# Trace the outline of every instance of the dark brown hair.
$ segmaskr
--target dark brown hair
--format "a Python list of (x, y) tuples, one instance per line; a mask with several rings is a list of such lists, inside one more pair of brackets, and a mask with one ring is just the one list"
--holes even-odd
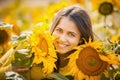
[[(74, 5), (72, 6), (71, 6), (64, 8), (57, 13), (53, 22), (51, 29), (50, 28), (51, 33), (51, 35), (58, 24), (62, 17), (62, 16), (66, 16), (70, 18), (70, 19), (74, 21), (77, 26), (77, 27), (79, 30), (81, 34), (81, 36), (82, 40), (83, 38), (88, 42), (90, 37), (91, 37), (93, 41), (93, 34), (91, 22), (90, 18), (86, 11), (79, 6), (78, 5)], [(82, 41), (82, 45), (84, 42), (85, 41)]]

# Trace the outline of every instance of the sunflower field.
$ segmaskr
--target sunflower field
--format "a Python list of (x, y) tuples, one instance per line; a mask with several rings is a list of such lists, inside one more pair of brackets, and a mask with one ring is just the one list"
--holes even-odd
[[(0, 80), (120, 80), (120, 1), (118, 0), (0, 0)], [(55, 37), (50, 34), (49, 29), (53, 20), (55, 13), (61, 9), (65, 7), (71, 5), (79, 5), (85, 9), (88, 13), (91, 19), (94, 34), (95, 40), (93, 41), (89, 37), (89, 42), (85, 41), (85, 44), (75, 47), (76, 51), (68, 56), (69, 60), (68, 64), (65, 67), (61, 68), (59, 72), (54, 72), (54, 71), (57, 67), (55, 63), (58, 59), (56, 51), (54, 48), (53, 42), (55, 38)], [(26, 72), (19, 73), (14, 71), (12, 67), (14, 67), (14, 69), (21, 68), (25, 68)]]

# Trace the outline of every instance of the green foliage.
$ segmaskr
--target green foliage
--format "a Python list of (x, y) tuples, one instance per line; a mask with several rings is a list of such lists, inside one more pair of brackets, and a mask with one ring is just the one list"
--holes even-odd
[(103, 73), (102, 75), (101, 73), (101, 79), (99, 80), (108, 80)]
[(120, 41), (119, 41), (115, 43), (114, 42), (113, 49), (115, 52), (115, 53), (120, 55)]
[(18, 46), (22, 46), (20, 47), (23, 48), (29, 47), (29, 42), (27, 40), (27, 36), (29, 35), (25, 34), (21, 34), (20, 36), (14, 36), (16, 35), (12, 36), (12, 41), (14, 49), (15, 48)]
[(30, 50), (26, 49), (20, 49), (22, 50), (17, 50), (15, 54), (14, 55), (14, 60), (12, 61), (12, 65), (15, 66), (29, 67), (30, 67), (31, 64), (33, 60), (33, 56), (34, 55), (30, 54)]
[(6, 72), (5, 74), (6, 76), (6, 80), (26, 80), (23, 76), (15, 72), (11, 71), (12, 72)]
[(58, 80), (69, 80), (69, 79), (58, 73), (53, 73), (49, 75), (49, 76)]
[(119, 80), (120, 78), (120, 74), (118, 74), (115, 76), (115, 80)]
[(11, 30), (13, 26), (13, 25), (8, 23), (0, 22), (0, 29), (2, 30), (6, 29), (4, 30)]
[(28, 40), (28, 36), (27, 38), (28, 34), (22, 34), (18, 37), (19, 36), (14, 36), (13, 39), (13, 45), (15, 49), (17, 47), (18, 48), (15, 53), (13, 57), (12, 64), (14, 66), (28, 67), (30, 67), (31, 64), (33, 60), (33, 56), (34, 57), (32, 53), (31, 52), (30, 44)]

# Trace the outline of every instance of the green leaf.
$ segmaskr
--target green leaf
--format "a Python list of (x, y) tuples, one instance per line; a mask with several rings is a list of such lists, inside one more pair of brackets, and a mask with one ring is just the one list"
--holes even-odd
[(9, 72), (5, 72), (6, 80), (26, 80), (23, 76), (15, 72), (11, 71)]
[(120, 74), (118, 74), (115, 76), (115, 80), (119, 80), (120, 78)]
[(101, 76), (101, 79), (99, 80), (107, 80), (107, 79), (103, 73)]
[(58, 80), (69, 80), (69, 79), (62, 75), (58, 73), (53, 73), (49, 75), (49, 76)]
[(29, 67), (30, 67), (33, 60), (34, 55), (33, 57), (32, 52), (31, 54), (29, 49), (20, 49), (22, 50), (17, 50), (14, 55), (14, 60), (12, 61), (12, 65), (15, 66)]
[(18, 53), (25, 55), (26, 55), (31, 51), (28, 49), (20, 49), (22, 50), (17, 50)]
[(14, 49), (15, 48), (18, 46), (20, 46), (22, 48), (26, 48), (30, 46), (30, 44), (27, 38), (28, 34), (23, 34), (23, 33), (19, 36), (14, 36), (16, 35), (12, 36), (12, 41)]
[(13, 26), (13, 25), (8, 23), (0, 22), (0, 28), (2, 29), (6, 29), (11, 30)]
[(26, 39), (27, 35), (25, 34), (21, 34), (17, 39), (18, 41), (21, 40)]

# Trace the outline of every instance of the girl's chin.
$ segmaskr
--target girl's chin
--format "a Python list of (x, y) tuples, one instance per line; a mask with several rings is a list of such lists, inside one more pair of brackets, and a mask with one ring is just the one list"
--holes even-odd
[(72, 50), (68, 50), (64, 51), (66, 50), (62, 50), (60, 51), (61, 50), (57, 51), (60, 55), (61, 54), (72, 53), (77, 50), (73, 49)]
[(69, 51), (58, 51), (59, 54), (64, 54), (68, 52)]

